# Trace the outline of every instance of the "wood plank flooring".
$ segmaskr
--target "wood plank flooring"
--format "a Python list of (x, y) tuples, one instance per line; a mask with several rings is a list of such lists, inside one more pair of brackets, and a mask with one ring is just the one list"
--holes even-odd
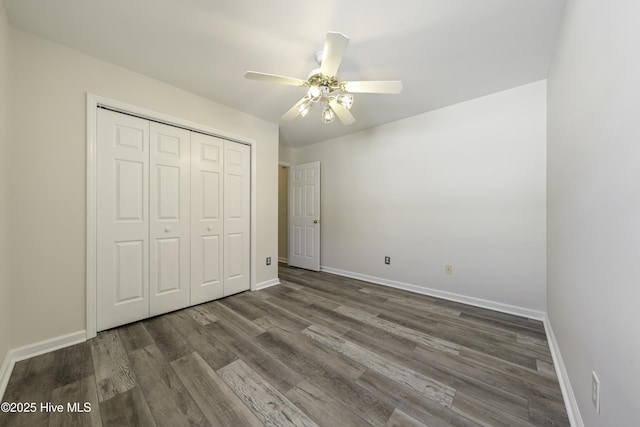
[[(280, 265), (279, 276), (283, 284), (253, 293), (247, 292), (100, 333), (94, 340), (16, 363), (3, 402), (36, 403), (35, 413), (0, 413), (0, 426), (279, 426), (569, 426), (568, 420), (543, 327), (541, 322), (324, 273), (311, 272)], [(47, 403), (64, 405), (63, 412), (45, 412), (40, 406)], [(90, 412), (69, 411), (68, 405), (76, 403), (90, 405)]]

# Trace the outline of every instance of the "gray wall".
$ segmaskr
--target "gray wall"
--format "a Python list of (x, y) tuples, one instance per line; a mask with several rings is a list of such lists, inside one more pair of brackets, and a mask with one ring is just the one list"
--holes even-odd
[(86, 91), (105, 97), (256, 140), (257, 223), (254, 232), (257, 236), (257, 283), (277, 279), (277, 264), (267, 267), (264, 260), (267, 256), (277, 257), (277, 201), (278, 129), (275, 125), (169, 85), (18, 30), (12, 29), (12, 80), (13, 98), (11, 104), (12, 123), (11, 136), (12, 161), (11, 194), (11, 347), (15, 348), (85, 330), (85, 306), (86, 112)]
[(9, 228), (10, 154), (10, 148), (9, 144), (10, 138), (9, 128), (10, 122), (10, 54), (11, 47), (10, 42), (11, 33), (10, 27), (5, 14), (4, 4), (0, 2), (0, 380), (2, 376), (2, 366), (10, 347), (10, 306), (9, 241)]
[[(570, 380), (584, 424), (588, 426), (637, 426), (640, 419), (640, 275), (640, 82), (639, 32), (640, 2), (628, 0), (606, 1), (588, 1), (568, 0), (548, 82), (548, 313)], [(596, 415), (591, 400), (591, 371), (596, 371), (601, 383), (601, 415)]]
[[(295, 163), (321, 161), (322, 224), (321, 265), (326, 268), (363, 275), (388, 282), (441, 293), (444, 297), (465, 298), (506, 311), (530, 310), (543, 316), (546, 306), (546, 192), (546, 81), (540, 81), (353, 134), (294, 150)], [(445, 264), (453, 265), (453, 275), (445, 274)], [(391, 256), (391, 265), (384, 265), (384, 256)]]

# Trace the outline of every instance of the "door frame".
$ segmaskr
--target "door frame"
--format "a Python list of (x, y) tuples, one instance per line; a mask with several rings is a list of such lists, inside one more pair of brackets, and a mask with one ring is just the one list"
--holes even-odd
[[(284, 227), (287, 231), (287, 235), (285, 244), (286, 246), (286, 257), (281, 259), (280, 254), (280, 231), (278, 234), (278, 262), (288, 264), (289, 252), (289, 243), (288, 239), (289, 231), (289, 199), (288, 182), (291, 163), (279, 161), (278, 168), (283, 167), (287, 169), (287, 190), (285, 195), (286, 199), (286, 223)], [(280, 191), (280, 176), (278, 176), (278, 188)], [(280, 229), (281, 225), (279, 220), (278, 225)], [(278, 214), (280, 220), (280, 210)], [(280, 201), (278, 198), (278, 206)], [(280, 197), (280, 194), (277, 196)], [(280, 171), (277, 172), (280, 173)]]
[(102, 107), (115, 111), (136, 116), (145, 119), (170, 125), (241, 143), (249, 146), (251, 155), (250, 226), (251, 242), (250, 255), (250, 288), (253, 292), (256, 287), (256, 262), (257, 236), (255, 231), (257, 222), (256, 207), (256, 144), (255, 140), (161, 113), (87, 92), (86, 97), (86, 169), (86, 260), (86, 338), (90, 339), (97, 335), (97, 262), (96, 254), (97, 234), (97, 205), (97, 191), (96, 187), (97, 179), (96, 155), (97, 135), (97, 108)]

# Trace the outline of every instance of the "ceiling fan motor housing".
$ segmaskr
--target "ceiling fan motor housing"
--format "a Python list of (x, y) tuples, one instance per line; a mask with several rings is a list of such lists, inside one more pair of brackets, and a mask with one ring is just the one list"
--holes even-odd
[(314, 74), (309, 77), (308, 82), (310, 86), (326, 87), (330, 93), (331, 92), (340, 89), (340, 83), (336, 77), (329, 77), (319, 72)]

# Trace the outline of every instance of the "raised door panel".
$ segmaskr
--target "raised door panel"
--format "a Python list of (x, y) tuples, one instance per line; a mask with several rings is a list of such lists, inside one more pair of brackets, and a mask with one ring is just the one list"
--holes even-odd
[(228, 141), (224, 141), (224, 275), (224, 296), (233, 294), (250, 289), (251, 278), (250, 273), (250, 220), (251, 162), (250, 147), (243, 144)]
[(148, 269), (149, 247), (148, 209), (149, 185), (149, 121), (106, 110), (98, 109), (98, 117), (96, 154), (97, 160), (96, 187), (97, 219), (96, 225), (97, 239), (97, 330), (104, 330), (147, 317), (149, 313), (149, 280)]
[(223, 173), (224, 141), (215, 137), (193, 132), (191, 139), (191, 304), (193, 305), (223, 297), (223, 238), (222, 234), (223, 220), (222, 206), (223, 200)]
[(145, 287), (145, 278), (146, 274), (145, 269), (146, 264), (145, 259), (145, 245), (143, 240), (136, 241), (126, 241), (114, 242), (115, 254), (114, 260), (115, 298), (115, 305), (125, 304), (134, 301), (138, 301), (143, 299), (146, 293)]
[(190, 262), (190, 215), (190, 131), (154, 122), (150, 122), (150, 193), (149, 197), (150, 261), (150, 315), (153, 316), (185, 307), (190, 304), (189, 268)]

